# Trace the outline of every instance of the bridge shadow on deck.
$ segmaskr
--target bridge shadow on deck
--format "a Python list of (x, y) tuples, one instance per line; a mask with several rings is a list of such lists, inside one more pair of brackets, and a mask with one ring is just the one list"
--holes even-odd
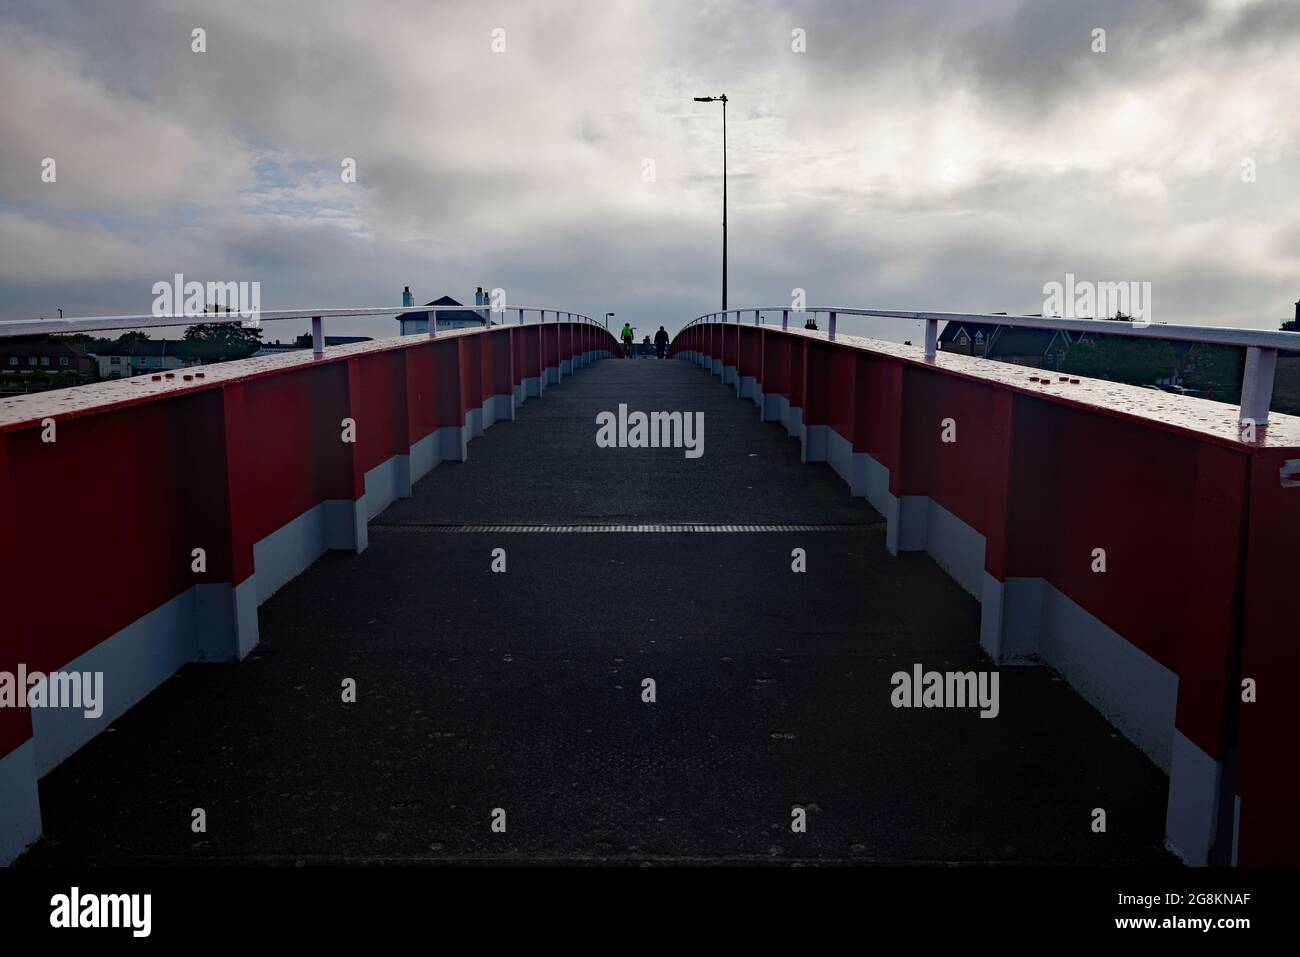
[[(1162, 863), (1165, 777), (1060, 680), (1043, 668), (1002, 669), (999, 717), (981, 720), (974, 710), (892, 708), (890, 675), (918, 663), (937, 671), (989, 668), (978, 646), (979, 607), (925, 555), (888, 556), (882, 519), (825, 467), (800, 464), (798, 445), (718, 382), (685, 361), (602, 361), (557, 385), (472, 443), (468, 463), (442, 465), (374, 521), (365, 554), (329, 553), (260, 608), (261, 644), (244, 663), (189, 666), (41, 782), (46, 836), (22, 864), (556, 861)], [(633, 409), (705, 412), (705, 455), (689, 461), (679, 449), (599, 449), (594, 416), (621, 403)], [(447, 532), (448, 524), (672, 523), (854, 525), (851, 530), (729, 533), (623, 533)], [(791, 807), (808, 808), (807, 834), (791, 833)], [(791, 549), (807, 550), (808, 573), (791, 573)], [(493, 548), (506, 549), (507, 573), (489, 571)], [(1107, 834), (1090, 831), (1095, 807), (1107, 809)], [(357, 680), (357, 703), (340, 702), (345, 678)], [(208, 832), (191, 833), (191, 811), (202, 807)], [(489, 829), (493, 808), (506, 810), (506, 833)], [(657, 702), (641, 701), (643, 678), (656, 681)]]

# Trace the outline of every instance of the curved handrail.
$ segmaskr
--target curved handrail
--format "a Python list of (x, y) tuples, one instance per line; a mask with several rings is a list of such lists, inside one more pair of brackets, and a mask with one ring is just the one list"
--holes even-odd
[(738, 324), (744, 314), (753, 314), (755, 325), (762, 325), (763, 312), (778, 312), (782, 314), (781, 328), (788, 329), (789, 315), (825, 314), (829, 317), (827, 335), (832, 341), (836, 336), (836, 320), (839, 315), (917, 320), (926, 322), (923, 357), (932, 358), (937, 354), (938, 322), (969, 322), (978, 324), (1160, 339), (1243, 347), (1247, 349), (1238, 420), (1244, 424), (1266, 424), (1271, 402), (1276, 361), (1278, 350), (1300, 351), (1300, 332), (1213, 326), (1154, 324), (1147, 322), (973, 313), (868, 309), (849, 307), (763, 307), (759, 306), (708, 313), (691, 320), (683, 329), (704, 323), (725, 323), (733, 313)]
[(1072, 319), (1052, 317), (953, 312), (888, 310), (834, 306), (795, 308), (789, 306), (751, 307), (701, 315), (687, 323), (685, 328), (700, 322), (715, 321), (726, 322), (726, 316), (734, 314), (738, 323), (744, 314), (761, 313), (852, 315), (864, 317), (909, 319), (929, 322), (958, 321), (1014, 327), (1098, 333), (1238, 346), (1269, 348), (1300, 351), (1300, 332), (1215, 326), (1159, 324), (1095, 319)]
[[(182, 313), (127, 315), (7, 321), (0, 323), (0, 338), (35, 335), (74, 334), (84, 332), (187, 326), (228, 322), (244, 324), (249, 317), (234, 312), (222, 313), (188, 312)], [(468, 312), (484, 315), (486, 326), (488, 314), (504, 317), (509, 312), (517, 312), (519, 324), (523, 324), (526, 313), (538, 313), (538, 322), (544, 322), (547, 313), (568, 317), (564, 321), (577, 321), (605, 327), (604, 323), (583, 314), (541, 306), (441, 305), (401, 306), (328, 308), (320, 307), (274, 310), (256, 310), (255, 322), (300, 319), (323, 320), (327, 318), (388, 316), (407, 313)]]

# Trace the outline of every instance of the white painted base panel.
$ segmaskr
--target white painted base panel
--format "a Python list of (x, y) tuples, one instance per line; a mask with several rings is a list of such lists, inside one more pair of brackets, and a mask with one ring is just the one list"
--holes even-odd
[(11, 862), (40, 837), (41, 823), (35, 764), (34, 742), (30, 739), (0, 759), (0, 854), (0, 866)]
[[(1217, 818), (1223, 769), (1221, 765), (1178, 731), (1174, 730), (1170, 749), (1171, 755), (1168, 770), (1170, 782), (1166, 822), (1166, 846), (1188, 863), (1199, 866), (1208, 864), (1217, 833)], [(1235, 864), (1237, 839), (1234, 827), (1232, 855)], [(1239, 819), (1240, 801), (1238, 797), (1236, 811)]]

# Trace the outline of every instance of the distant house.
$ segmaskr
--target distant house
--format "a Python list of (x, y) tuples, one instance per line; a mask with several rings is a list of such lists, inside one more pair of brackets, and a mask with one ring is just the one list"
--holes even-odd
[[(325, 346), (340, 346), (372, 341), (372, 337), (356, 336), (323, 336), (323, 342)], [(311, 348), (312, 344), (311, 334), (301, 334), (294, 340), (297, 348)]]
[(300, 347), (296, 341), (283, 342), (279, 339), (260, 343), (258, 350), (255, 352), (251, 358), (255, 358), (297, 351)]
[(1059, 369), (1065, 354), (1081, 336), (1063, 330), (1035, 329), (961, 321), (949, 321), (939, 336), (938, 347), (942, 351), (975, 356), (1037, 368)]
[(1300, 332), (1300, 299), (1295, 302), (1295, 319), (1282, 322), (1280, 327), (1282, 331)]
[[(1280, 350), (1276, 366), (1272, 408), (1288, 414), (1300, 415), (1300, 351), (1288, 350)], [(1281, 323), (1280, 330), (1300, 333), (1300, 300), (1295, 305), (1295, 318)]]
[(40, 336), (0, 338), (0, 375), (21, 375), (39, 372), (50, 374), (61, 372), (73, 372), (85, 375), (93, 375), (96, 367), (94, 358), (78, 347), (63, 340)]
[(139, 374), (175, 369), (196, 364), (195, 360), (183, 358), (177, 353), (182, 344), (182, 340), (161, 340), (134, 338), (119, 341), (98, 354), (100, 378), (126, 378)]
[[(1184, 377), (1189, 364), (1200, 358), (1198, 350), (1214, 350), (1222, 347), (1177, 340), (1143, 339), (1045, 329), (1034, 329), (954, 320), (948, 322), (939, 337), (939, 348), (943, 351), (975, 356), (1042, 369), (1061, 370), (1067, 351), (1085, 340), (1095, 343), (1112, 339), (1117, 348), (1132, 355), (1144, 348), (1144, 343), (1161, 342), (1169, 348), (1169, 362), (1166, 374), (1153, 376), (1141, 383), (1163, 388), (1167, 391), (1187, 392), (1183, 387)], [(1095, 374), (1111, 377), (1102, 371)]]
[[(258, 350), (252, 356), (253, 358), (277, 355), (289, 352), (295, 352), (313, 347), (310, 333), (305, 333), (290, 341), (284, 342), (277, 340), (261, 343)], [(348, 336), (324, 336), (324, 343), (326, 347), (372, 341), (372, 337)]]
[[(484, 313), (469, 309), (440, 311), (436, 313), (438, 329), (455, 329), (469, 327), (480, 327), (484, 325)], [(399, 314), (396, 318), (401, 327), (401, 335), (411, 335), (428, 332), (428, 318), (430, 313), (416, 311)], [(459, 306), (464, 305), (449, 296), (444, 296), (426, 304), (430, 306)]]

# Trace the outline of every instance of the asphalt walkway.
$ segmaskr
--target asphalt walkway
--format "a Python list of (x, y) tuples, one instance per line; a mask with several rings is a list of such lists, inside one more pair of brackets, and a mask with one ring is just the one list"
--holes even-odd
[[(365, 554), (329, 553), (260, 608), (260, 646), (241, 664), (189, 666), (41, 782), (46, 837), (20, 863), (583, 862), (940, 862), (1161, 863), (1166, 778), (1062, 681), (1042, 667), (1000, 669), (999, 716), (982, 720), (974, 709), (894, 709), (890, 677), (900, 669), (989, 670), (978, 644), (979, 607), (925, 555), (888, 556), (883, 521), (825, 466), (800, 464), (798, 444), (708, 374), (684, 361), (610, 360), (579, 371), (471, 443), (468, 462), (441, 465), (372, 523)], [(595, 417), (621, 403), (631, 410), (704, 412), (704, 455), (690, 460), (681, 449), (598, 448)], [(519, 525), (803, 525), (798, 531), (532, 531)], [(1093, 834), (1091, 810), (1107, 809), (1107, 833)], [(807, 573), (790, 571), (794, 548), (806, 551)], [(207, 833), (192, 833), (191, 812), (205, 809)], [(795, 806), (806, 811), (806, 833), (791, 832)], [(343, 704), (340, 688), (355, 678), (358, 700)], [(490, 571), (496, 548), (505, 549), (506, 573)], [(505, 833), (491, 829), (495, 808), (505, 810)], [(655, 681), (655, 703), (642, 701), (646, 678)]]

